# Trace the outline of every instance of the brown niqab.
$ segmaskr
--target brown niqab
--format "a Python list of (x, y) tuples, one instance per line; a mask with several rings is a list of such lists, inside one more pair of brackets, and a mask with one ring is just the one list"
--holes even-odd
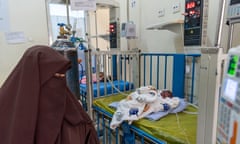
[(70, 62), (56, 51), (46, 46), (35, 46), (28, 49), (18, 63), (3, 85), (0, 90), (0, 143), (3, 144), (85, 144), (87, 143), (92, 144), (99, 143), (95, 129), (91, 120), (73, 95), (67, 87), (65, 77), (56, 77), (54, 73), (65, 73), (70, 66)]

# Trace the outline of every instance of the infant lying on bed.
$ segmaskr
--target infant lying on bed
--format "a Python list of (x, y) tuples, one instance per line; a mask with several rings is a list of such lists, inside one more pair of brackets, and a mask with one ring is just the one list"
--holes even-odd
[[(94, 83), (98, 81), (100, 81), (104, 79), (104, 73), (103, 72), (99, 72), (99, 78), (97, 78), (97, 74), (95, 73), (92, 74), (92, 80)], [(83, 76), (79, 82), (83, 84), (86, 84), (86, 76)]]
[[(94, 83), (99, 81), (100, 82), (104, 82), (104, 78), (105, 76), (104, 72), (99, 72), (98, 78), (97, 75), (98, 74), (94, 73), (92, 75), (92, 82), (94, 82)], [(78, 81), (82, 84), (86, 84), (86, 76), (84, 76), (81, 78), (82, 79)], [(112, 80), (111, 76), (107, 76), (106, 79), (106, 81), (111, 80)]]
[(167, 111), (177, 107), (180, 101), (180, 99), (176, 97), (173, 97), (171, 92), (168, 90), (158, 90), (152, 86), (144, 86), (146, 87), (141, 87), (139, 88), (134, 92), (130, 94), (127, 98), (120, 101), (118, 105), (117, 109), (113, 116), (110, 126), (113, 130), (117, 127), (125, 120), (129, 121), (131, 125), (132, 121), (140, 119), (150, 114), (150, 113), (162, 111)]

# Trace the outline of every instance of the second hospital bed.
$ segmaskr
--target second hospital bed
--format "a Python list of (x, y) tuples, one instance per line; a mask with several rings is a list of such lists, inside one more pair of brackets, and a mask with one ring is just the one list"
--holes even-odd
[[(117, 57), (113, 54), (120, 53), (116, 51), (109, 54), (109, 50), (108, 52), (103, 52), (95, 51), (99, 54), (93, 54), (91, 57), (92, 61), (90, 66), (89, 64), (89, 60), (88, 56), (85, 56), (86, 60), (86, 66), (84, 67), (91, 69), (91, 77), (92, 85), (91, 83), (93, 97), (96, 97), (108, 95), (112, 94), (117, 93), (120, 91), (128, 91), (134, 89), (134, 85), (133, 82), (127, 80), (127, 75), (119, 75), (119, 73), (121, 73), (116, 71), (117, 65)], [(87, 110), (87, 101), (86, 97), (88, 90), (88, 82), (85, 80), (83, 84), (82, 79), (85, 78), (86, 80), (86, 76), (81, 76), (80, 81), (79, 79), (80, 85), (79, 83), (80, 91), (80, 99), (85, 110)], [(121, 61), (119, 69), (119, 71), (123, 70), (124, 71), (121, 71), (126, 73), (126, 62), (127, 57), (125, 55), (125, 60)], [(104, 73), (104, 78), (97, 82), (96, 78), (98, 80), (100, 76), (100, 72)], [(103, 67), (102, 63), (106, 63)], [(87, 55), (89, 54), (87, 49)], [(121, 56), (121, 59), (123, 59), (123, 56)], [(87, 64), (88, 61), (88, 66)]]
[[(159, 89), (168, 89), (172, 91), (174, 96), (187, 99), (186, 100), (192, 103), (196, 101), (196, 96), (195, 88), (197, 71), (196, 73), (197, 65), (200, 55), (196, 54), (174, 54), (152, 53), (142, 53), (139, 51), (117, 51), (93, 52), (89, 50), (85, 52), (87, 72), (86, 70), (87, 79), (86, 104), (88, 107), (88, 112), (92, 119), (96, 121), (98, 134), (103, 144), (108, 143), (118, 144), (119, 143), (151, 143), (168, 144), (166, 143), (175, 144), (194, 144), (196, 140), (196, 133), (197, 121), (196, 108), (190, 105), (185, 109), (188, 113), (181, 112), (173, 114), (169, 114), (156, 121), (152, 121), (144, 118), (134, 122), (130, 125), (123, 123), (120, 127), (115, 130), (110, 130), (110, 124), (112, 116), (115, 110), (108, 105), (114, 102), (120, 101), (125, 98), (128, 92), (124, 92), (118, 91), (118, 85), (116, 84), (110, 83), (112, 89), (116, 90), (119, 94), (112, 94), (104, 93), (107, 95), (101, 97), (94, 95), (93, 88), (93, 84), (91, 78), (91, 56), (96, 55), (107, 58), (98, 64), (102, 66), (102, 69), (106, 73), (111, 73), (116, 70), (115, 74), (117, 78), (130, 83), (134, 85), (135, 88), (145, 85), (152, 85)], [(105, 92), (107, 88), (107, 83), (102, 82)], [(107, 63), (110, 58), (110, 69)], [(101, 67), (97, 67), (97, 72), (100, 71)], [(113, 63), (119, 65), (115, 68)], [(124, 91), (130, 90), (125, 87)], [(94, 84), (96, 85), (100, 88), (100, 84)]]

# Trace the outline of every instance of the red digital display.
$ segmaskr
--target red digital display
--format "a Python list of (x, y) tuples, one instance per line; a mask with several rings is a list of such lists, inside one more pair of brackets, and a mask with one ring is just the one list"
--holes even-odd
[(115, 30), (115, 28), (113, 24), (110, 24), (110, 32), (112, 32), (112, 34)]
[(194, 10), (190, 10), (189, 13), (190, 15), (194, 15), (196, 12)]
[(114, 28), (114, 25), (110, 25), (110, 28)]
[(188, 2), (186, 5), (186, 9), (191, 9), (195, 7), (196, 5), (196, 4), (193, 0), (192, 2)]

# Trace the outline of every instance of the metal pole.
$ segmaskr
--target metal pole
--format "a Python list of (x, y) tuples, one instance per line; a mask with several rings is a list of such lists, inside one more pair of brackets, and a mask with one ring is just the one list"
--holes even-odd
[(142, 77), (141, 69), (142, 65), (140, 64), (142, 64), (141, 55), (141, 50), (139, 50), (137, 55), (138, 69), (138, 76), (139, 74), (138, 79), (138, 87), (140, 87), (142, 82), (142, 78), (141, 75)]
[(216, 47), (218, 47), (219, 48), (221, 44), (221, 38), (223, 29), (221, 28), (223, 28), (224, 18), (225, 10), (226, 0), (223, 0), (221, 6), (222, 4), (221, 10), (219, 11), (223, 11), (221, 13), (220, 20), (219, 24), (220, 22), (218, 29), (218, 35)]
[(91, 49), (92, 45), (91, 44), (91, 39), (89, 35), (90, 35), (90, 18), (89, 13), (87, 10), (85, 13), (85, 20), (86, 34), (87, 39), (88, 43), (88, 49)]
[(128, 22), (130, 18), (129, 9), (129, 0), (127, 0), (127, 22)]
[[(129, 10), (130, 12), (129, 7), (129, 0), (127, 0), (127, 22), (129, 22), (130, 18), (130, 13)], [(127, 49), (130, 50), (130, 42), (128, 38), (127, 41)]]
[[(108, 67), (107, 64), (107, 60), (108, 56), (107, 53), (102, 55), (103, 59), (103, 66), (104, 76), (107, 76), (107, 71)], [(105, 95), (109, 94), (107, 92), (107, 87), (106, 78), (104, 78), (104, 95)]]
[(88, 111), (87, 111), (91, 119), (93, 120), (93, 111), (92, 107), (93, 101), (93, 92), (92, 77), (92, 69), (91, 54), (91, 49), (83, 51), (85, 52), (85, 58), (86, 68), (86, 72), (87, 88), (87, 93), (86, 97), (87, 101), (87, 105)]
[(95, 10), (95, 22), (96, 36), (96, 48), (100, 48), (98, 46), (98, 33), (97, 20), (97, 12)]
[(67, 16), (67, 26), (70, 26), (70, 22), (69, 13), (69, 0), (66, 0), (66, 4)]
[(233, 23), (230, 23), (229, 34), (229, 38), (228, 42), (227, 53), (229, 50), (232, 46), (233, 37), (234, 25)]

